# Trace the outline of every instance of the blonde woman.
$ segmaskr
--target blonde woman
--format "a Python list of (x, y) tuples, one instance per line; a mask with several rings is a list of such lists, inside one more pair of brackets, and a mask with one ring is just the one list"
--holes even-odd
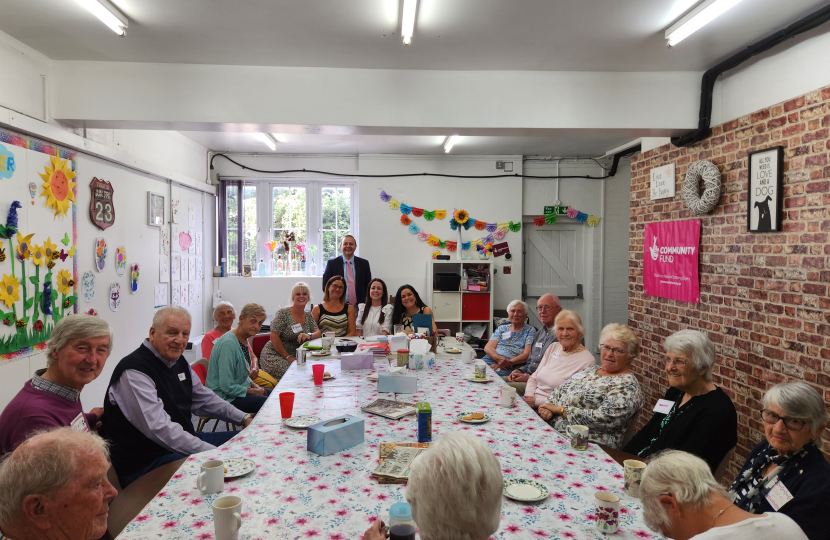
[(310, 293), (307, 283), (299, 282), (292, 288), (291, 297), (292, 306), (278, 310), (270, 324), (270, 339), (261, 352), (260, 364), (263, 370), (278, 380), (284, 375), (292, 362), (296, 360), (296, 352), (298, 347), (308, 340), (320, 337), (321, 333), (311, 313), (304, 310), (310, 299)]

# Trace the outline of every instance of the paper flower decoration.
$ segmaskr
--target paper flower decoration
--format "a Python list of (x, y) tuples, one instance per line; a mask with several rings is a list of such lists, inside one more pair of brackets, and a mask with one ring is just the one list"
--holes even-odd
[(441, 252), (437, 250), (435, 250), (432, 255), (432, 259), (436, 259), (440, 254), (441, 256)]
[(446, 249), (451, 252), (453, 252), (457, 251), (457, 242), (453, 241), (447, 241), (446, 244)]
[(484, 222), (476, 220), (473, 225), (475, 229), (481, 231), (481, 230), (485, 230), (486, 226), (486, 222)]
[(430, 221), (434, 220), (436, 216), (436, 212), (434, 211), (424, 211), (423, 217), (428, 221)]
[(409, 225), (409, 231), (413, 234), (417, 234), (420, 232), (420, 228), (416, 225), (413, 223)]
[(445, 240), (441, 240), (443, 241), (439, 241), (439, 247), (442, 247), (440, 248), (445, 249), (447, 246), (447, 241)]
[(462, 210), (455, 210), (453, 217), (457, 223), (462, 225), (469, 220), (469, 214), (466, 210), (460, 209)]
[(575, 218), (577, 215), (578, 211), (572, 207), (570, 205), (567, 209), (566, 214), (569, 218)]
[(457, 230), (459, 226), (459, 225), (455, 219), (451, 219), (449, 223), (452, 230)]
[(469, 250), (471, 246), (471, 242), (467, 241), (469, 242), (463, 242), (462, 245), (462, 250)]
[(440, 241), (440, 239), (430, 234), (426, 241), (430, 245), (434, 246), (438, 246)]
[(422, 241), (426, 241), (431, 235), (430, 234), (423, 231), (420, 231), (418, 234), (418, 239)]
[(42, 309), (44, 316), (48, 315), (52, 315), (52, 297), (53, 293), (51, 281), (47, 281), (43, 283), (42, 305)]
[(51, 258), (46, 259), (45, 253), (43, 247), (34, 244), (31, 248), (31, 252), (32, 262), (37, 266), (46, 266), (47, 262), (51, 261)]
[(17, 209), (22, 208), (20, 201), (13, 201), (11, 204), (9, 209), (5, 226), (0, 225), (0, 237), (9, 239), (17, 232), (18, 224), (18, 220)]
[(388, 202), (389, 207), (394, 210), (400, 208), (401, 202), (393, 198), (391, 198)]
[(44, 180), (43, 191), (40, 195), (42, 197), (47, 197), (46, 206), (54, 208), (54, 218), (61, 214), (65, 216), (70, 206), (70, 201), (75, 203), (75, 198), (73, 189), (77, 184), (71, 181), (77, 174), (70, 169), (70, 162), (57, 156), (50, 156), (50, 159), (52, 167), (45, 167), (45, 173), (39, 173), (39, 176)]
[(57, 280), (57, 288), (61, 294), (69, 294), (70, 287), (71, 287), (76, 283), (71, 278), (71, 274), (67, 270), (63, 269), (58, 273)]
[(4, 302), (7, 308), (11, 308), (15, 302), (20, 299), (19, 293), (20, 291), (19, 281), (14, 277), (9, 275), (4, 275), (2, 281), (0, 281), (0, 301)]
[(388, 202), (390, 201), (392, 197), (389, 195), (383, 190), (382, 190), (380, 194), (380, 199), (384, 202)]
[(600, 218), (596, 216), (590, 215), (589, 215), (587, 220), (587, 224), (592, 227), (596, 227), (599, 223), (600, 222)]
[(557, 214), (555, 213), (544, 214), (545, 222), (545, 223), (550, 224), (555, 224), (557, 221)]
[(496, 231), (497, 229), (497, 224), (495, 223), (486, 223), (485, 230), (492, 233)]
[(403, 225), (407, 226), (411, 224), (412, 223), (412, 219), (406, 214), (401, 214), (400, 220)]
[(519, 232), (521, 229), (521, 222), (515, 223), (511, 220), (509, 223), (509, 230), (512, 232)]
[(494, 238), (499, 240), (504, 238), (504, 237), (506, 233), (505, 229), (500, 228), (494, 233), (493, 234)]
[(539, 217), (534, 218), (534, 224), (537, 226), (543, 226), (545, 223), (545, 217), (543, 216)]
[(585, 213), (581, 212), (577, 212), (576, 219), (578, 222), (583, 223), (587, 221), (588, 217), (589, 216)]
[(22, 261), (26, 259), (30, 256), (30, 246), (31, 239), (34, 235), (34, 233), (28, 235), (24, 237), (18, 231), (16, 234), (18, 244), (16, 248), (16, 256), (18, 260)]
[(424, 213), (424, 209), (420, 208), (412, 207), (412, 215), (416, 217), (422, 217)]
[(408, 205), (402, 203), (400, 206), (400, 210), (403, 214), (407, 215), (411, 213), (412, 211), (412, 207)]
[(269, 250), (269, 252), (273, 253), (277, 245), (277, 242), (275, 241), (269, 241), (271, 242), (266, 242), (265, 245)]
[(441, 220), (445, 219), (446, 215), (446, 210), (436, 210), (434, 211), (435, 215), (435, 218)]

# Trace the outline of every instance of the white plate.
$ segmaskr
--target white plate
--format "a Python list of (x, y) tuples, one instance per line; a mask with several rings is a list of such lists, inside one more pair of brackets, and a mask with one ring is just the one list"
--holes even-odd
[(226, 478), (233, 478), (245, 475), (255, 470), (256, 466), (253, 460), (243, 458), (233, 458), (224, 460), (224, 467), (226, 471), (223, 476)]
[(445, 348), (444, 351), (445, 353), (454, 354), (458, 354), (462, 352), (461, 349), (455, 348)]
[(469, 377), (466, 379), (472, 382), (483, 383), (487, 383), (492, 381), (493, 380), (489, 378), (483, 379), (476, 379), (472, 377)]
[(325, 356), (329, 354), (329, 351), (313, 351), (310, 355), (316, 357)]
[(503, 493), (506, 497), (519, 501), (528, 502), (542, 501), (549, 496), (549, 491), (547, 487), (535, 481), (521, 478), (515, 478), (513, 479), (505, 479)]
[(370, 373), (372, 374), (367, 375), (366, 380), (374, 382), (377, 382), (379, 377), (377, 372)]
[(284, 425), (288, 427), (300, 429), (304, 429), (321, 421), (321, 417), (310, 415), (304, 416), (299, 416), (288, 418), (283, 421)]
[(484, 418), (479, 420), (465, 420), (464, 417), (480, 411), (465, 411), (457, 414), (455, 418), (460, 421), (467, 423), (475, 424), (479, 424), (484, 423), (491, 420), (491, 417), (485, 413), (480, 414), (484, 414)]
[[(330, 376), (324, 376), (323, 379), (325, 381), (330, 380), (336, 378), (332, 375), (328, 375)], [(312, 381), (314, 379), (313, 374), (311, 377)]]

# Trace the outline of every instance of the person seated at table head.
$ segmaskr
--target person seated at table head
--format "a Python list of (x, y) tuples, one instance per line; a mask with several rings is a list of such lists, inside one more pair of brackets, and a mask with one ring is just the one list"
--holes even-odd
[[(392, 322), (393, 326), (398, 325), (402, 326), (404, 332), (410, 333), (414, 333), (413, 318), (414, 314), (432, 314), (432, 311), (421, 299), (415, 288), (410, 285), (406, 284), (398, 289), (395, 298), (392, 315)], [(433, 316), (432, 319), (432, 330), (433, 334), (438, 331)]]
[(580, 317), (575, 311), (563, 310), (554, 318), (554, 326), (558, 341), (551, 344), (546, 351), (539, 366), (528, 379), (524, 398), (526, 403), (535, 409), (547, 401), (551, 391), (573, 375), (589, 366), (596, 365), (594, 355), (581, 344), (585, 331)]
[(334, 332), (336, 337), (354, 336), (356, 329), (356, 319), (354, 307), (345, 300), (344, 292), (346, 285), (345, 279), (341, 276), (335, 275), (328, 280), (323, 302), (313, 308), (312, 313), (317, 326), (322, 332)]
[(148, 338), (133, 352), (122, 359), (115, 367), (106, 394), (104, 406), (105, 422), (102, 434), (110, 441), (112, 462), (123, 488), (151, 470), (191, 454), (210, 450), (226, 442), (239, 432), (219, 432), (213, 433), (195, 432), (191, 415), (205, 416), (235, 423), (246, 427), (254, 417), (236, 408), (202, 385), (197, 375), (193, 373), (186, 359), (182, 356), (187, 346), (191, 325), (191, 314), (184, 308), (172, 306), (160, 309), (154, 315)]
[[(791, 517), (810, 539), (828, 538), (826, 515), (830, 498), (830, 465), (824, 457), (820, 446), (822, 433), (828, 422), (828, 416), (822, 396), (809, 384), (801, 381), (774, 385), (763, 395), (761, 416), (765, 439), (755, 446), (730, 489), (735, 504), (746, 511), (756, 514), (776, 511)], [(773, 506), (770, 501), (781, 501), (783, 506)]]
[(392, 316), (393, 306), (387, 303), (388, 294), (386, 285), (383, 280), (376, 278), (370, 282), (364, 303), (359, 303), (356, 319), (356, 334), (360, 336), (389, 335), (392, 331)]
[[(503, 491), (504, 487), (501, 466), (491, 450), (478, 438), (468, 433), (450, 432), (440, 437), (429, 450), (421, 453), (412, 462), (405, 495), (422, 540), (486, 540), (497, 531), (500, 525)], [(364, 540), (378, 540), (384, 537), (381, 532), (382, 521), (376, 520), (363, 536)]]
[[(215, 341), (231, 330), (236, 319), (236, 314), (234, 306), (230, 302), (224, 301), (220, 301), (214, 309), (213, 318), (216, 323), (214, 329), (205, 334), (202, 339), (201, 344), (202, 358), (210, 359)], [(267, 373), (259, 370), (258, 359), (249, 344), (249, 353), (251, 364), (251, 369), (249, 376), (256, 385), (266, 389), (272, 389), (277, 385), (277, 380), (272, 377)]]
[(517, 366), (525, 365), (530, 354), (536, 333), (536, 329), (527, 323), (528, 305), (520, 300), (513, 300), (507, 307), (508, 316), (510, 324), (501, 325), (497, 327), (484, 347), (485, 355), (482, 359), (486, 364), (490, 365), (497, 375), (504, 377), (509, 375)]
[(626, 452), (644, 457), (665, 449), (683, 450), (702, 458), (708, 463), (712, 471), (716, 471), (721, 461), (737, 443), (737, 414), (734, 406), (727, 394), (712, 382), (712, 372), (715, 360), (715, 347), (707, 335), (699, 331), (686, 329), (667, 337), (664, 344), (666, 352), (666, 370), (670, 387), (662, 399), (658, 402), (651, 420), (622, 448)]
[(676, 540), (785, 540), (804, 540), (808, 538), (795, 522), (785, 515), (772, 512), (759, 516), (745, 511), (732, 503), (726, 491), (714, 478), (706, 462), (694, 455), (679, 450), (667, 450), (657, 454), (644, 470), (639, 491), (639, 496), (643, 506), (643, 517), (648, 527), (666, 537)]
[(249, 376), (252, 369), (248, 340), (258, 333), (267, 317), (266, 311), (260, 304), (248, 303), (241, 310), (238, 324), (236, 328), (226, 333), (216, 341), (211, 354), (206, 381), (206, 386), (212, 390), (216, 395), (225, 400), (238, 409), (248, 413), (256, 414), (265, 403), (271, 392), (255, 384)]
[(94, 433), (76, 431), (70, 427), (61, 427), (36, 434), (23, 442), (12, 452), (6, 455), (0, 466), (0, 539), (17, 540), (43, 540), (59, 538), (69, 540), (95, 540), (106, 534), (109, 505), (118, 493), (106, 478), (109, 465), (107, 443)]
[(526, 384), (530, 377), (538, 368), (547, 350), (557, 339), (554, 327), (554, 319), (562, 310), (561, 303), (558, 297), (548, 293), (540, 297), (537, 301), (536, 311), (543, 327), (536, 331), (529, 355), (525, 364), (511, 371), (509, 375), (502, 377), (509, 386), (516, 388), (519, 395), (524, 396)]
[(363, 258), (354, 255), (357, 245), (355, 237), (351, 235), (345, 235), (341, 242), (341, 256), (335, 257), (327, 261), (323, 276), (324, 292), (328, 290), (327, 286), (332, 276), (343, 276), (346, 289), (343, 293), (343, 297), (350, 305), (355, 306), (361, 299), (363, 292), (366, 291), (372, 278), (369, 261)]
[(291, 290), (290, 306), (277, 311), (270, 324), (270, 339), (260, 353), (260, 365), (262, 369), (277, 380), (281, 379), (290, 366), (292, 362), (296, 360), (296, 352), (300, 345), (312, 339), (320, 338), (321, 334), (314, 317), (310, 311), (305, 311), (310, 299), (310, 291), (307, 283), (297, 282)]
[(553, 389), (546, 403), (542, 404), (538, 410), (540, 416), (559, 432), (565, 434), (569, 425), (583, 425), (589, 428), (591, 441), (616, 449), (621, 448), (626, 429), (634, 420), (644, 401), (637, 378), (630, 371), (631, 362), (638, 356), (640, 349), (639, 340), (631, 328), (626, 325), (611, 323), (603, 329), (600, 336), (601, 366), (592, 365), (576, 373), (564, 382)]
[(90, 413), (84, 413), (80, 400), (80, 394), (84, 387), (99, 376), (112, 349), (113, 333), (106, 321), (97, 317), (85, 315), (71, 315), (63, 318), (54, 326), (46, 350), (47, 367), (37, 371), (5, 408), (0, 416), (0, 455), (10, 452), (32, 432), (52, 427), (72, 425), (83, 431), (94, 429), (103, 413), (103, 408), (93, 408)]

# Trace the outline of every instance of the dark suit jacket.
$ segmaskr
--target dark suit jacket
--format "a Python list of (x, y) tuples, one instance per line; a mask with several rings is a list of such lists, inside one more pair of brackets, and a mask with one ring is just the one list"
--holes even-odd
[[(352, 260), (354, 264), (355, 278), (356, 296), (358, 303), (365, 302), (366, 295), (369, 284), (372, 279), (370, 267), (368, 260), (355, 256)], [(325, 270), (323, 276), (323, 290), (325, 293), (325, 287), (331, 277), (338, 275), (345, 277), (343, 256), (338, 256), (327, 261)]]

